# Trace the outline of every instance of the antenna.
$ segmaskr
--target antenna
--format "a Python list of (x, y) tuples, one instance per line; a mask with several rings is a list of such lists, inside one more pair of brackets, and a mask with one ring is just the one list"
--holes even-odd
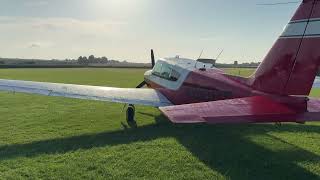
[(289, 1), (287, 2), (270, 3), (263, 3), (257, 4), (255, 5), (264, 6), (268, 6), (281, 5), (294, 4), (301, 3), (301, 1)]
[(216, 62), (218, 60), (224, 51), (224, 49), (222, 49), (216, 58)]
[(199, 59), (200, 59), (204, 51), (204, 50), (203, 48), (198, 58)]

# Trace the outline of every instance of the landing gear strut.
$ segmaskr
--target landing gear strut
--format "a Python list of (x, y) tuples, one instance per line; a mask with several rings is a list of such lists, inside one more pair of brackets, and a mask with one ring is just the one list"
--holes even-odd
[(130, 127), (136, 127), (137, 125), (137, 124), (135, 120), (135, 109), (134, 105), (130, 104), (127, 106), (126, 114), (126, 118), (127, 122)]
[(275, 122), (275, 125), (279, 127), (283, 126), (282, 125), (282, 123), (280, 122)]

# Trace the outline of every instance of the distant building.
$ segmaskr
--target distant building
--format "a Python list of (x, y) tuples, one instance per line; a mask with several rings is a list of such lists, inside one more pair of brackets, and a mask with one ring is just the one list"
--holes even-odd
[(234, 61), (234, 65), (237, 66), (238, 66), (238, 61)]

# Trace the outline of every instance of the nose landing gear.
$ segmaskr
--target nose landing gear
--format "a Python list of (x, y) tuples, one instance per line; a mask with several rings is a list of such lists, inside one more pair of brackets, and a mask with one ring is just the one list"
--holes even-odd
[(126, 112), (126, 118), (127, 122), (130, 127), (137, 127), (137, 124), (135, 120), (135, 106), (131, 104), (130, 103), (127, 107)]

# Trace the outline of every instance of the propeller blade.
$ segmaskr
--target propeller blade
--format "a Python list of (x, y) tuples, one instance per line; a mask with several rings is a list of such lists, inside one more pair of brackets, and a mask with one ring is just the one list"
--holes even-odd
[(147, 82), (143, 81), (135, 88), (141, 88), (147, 84), (145, 83)]
[(151, 51), (151, 61), (152, 69), (155, 65), (155, 61), (154, 52), (152, 48)]
[[(154, 52), (152, 48), (151, 51), (151, 61), (152, 69), (155, 65), (155, 61)], [(135, 88), (141, 88), (147, 84), (145, 81), (143, 81)]]

